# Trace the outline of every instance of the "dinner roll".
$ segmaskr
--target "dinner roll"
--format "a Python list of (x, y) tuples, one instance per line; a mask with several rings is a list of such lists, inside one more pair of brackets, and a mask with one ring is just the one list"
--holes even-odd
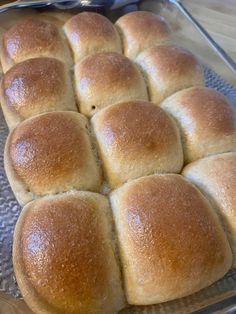
[(148, 98), (146, 86), (143, 78), (137, 67), (127, 58), (120, 54), (112, 52), (107, 52), (105, 53), (98, 53), (83, 59), (82, 61), (75, 66), (75, 85), (80, 111), (87, 116), (91, 116), (100, 109), (104, 107), (118, 102), (138, 99), (147, 100)]
[(167, 23), (163, 17), (154, 14), (150, 12), (140, 11), (135, 11), (127, 14), (119, 18), (115, 24), (121, 36), (123, 43), (124, 54), (128, 57), (132, 59), (136, 58), (139, 53), (148, 48), (162, 44), (170, 43), (171, 36), (171, 32), (169, 27)]
[[(6, 30), (0, 26), (0, 50), (1, 52), (1, 48), (3, 35), (4, 34)], [(2, 76), (3, 75), (3, 71), (1, 61), (0, 64), (0, 80)]]
[(103, 163), (103, 167), (109, 185), (113, 188), (118, 186), (128, 180), (157, 172), (160, 173), (173, 172), (177, 173), (181, 171), (183, 164), (183, 156), (182, 147), (178, 130), (171, 118), (160, 108), (151, 103), (143, 101), (132, 101), (112, 105), (102, 110), (94, 116), (91, 120), (98, 146), (99, 153)]
[(111, 203), (115, 220), (119, 243), (120, 253), (127, 299), (129, 304), (144, 305), (159, 303), (186, 296), (210, 285), (221, 277), (230, 269), (232, 262), (232, 256), (230, 248), (217, 216), (204, 196), (192, 185), (185, 180), (182, 176), (173, 174), (157, 175), (145, 177), (129, 182), (113, 192), (111, 196)]
[(69, 49), (63, 36), (63, 35), (55, 25), (51, 23), (37, 19), (30, 18), (21, 21), (17, 23), (4, 33), (0, 56), (4, 72), (5, 72), (15, 64), (30, 58), (41, 57), (53, 57), (64, 62), (69, 66), (73, 65)]
[(59, 314), (63, 313), (70, 314), (114, 314), (124, 306), (124, 302), (120, 279), (120, 272), (116, 261), (112, 239), (111, 222), (108, 202), (104, 196), (89, 192), (74, 192), (72, 193), (48, 197), (31, 202), (24, 207), (17, 223), (14, 235), (13, 252), (13, 261), (17, 282), (25, 301), (36, 314)]
[(25, 119), (38, 114), (49, 111), (68, 110), (77, 111), (73, 91), (69, 70), (64, 63), (56, 59), (50, 58), (37, 58), (24, 61), (15, 65), (7, 72), (3, 78), (0, 89), (0, 99), (5, 118), (10, 129), (14, 128), (18, 123)]
[(69, 42), (74, 55), (74, 61), (77, 62), (86, 56), (99, 52), (112, 52), (110, 51), (122, 52), (121, 41), (118, 33), (113, 25), (106, 17), (94, 12), (83, 12), (74, 16), (66, 22), (64, 26), (64, 30)]
[(234, 262), (234, 267), (236, 267), (236, 153), (227, 153), (208, 157), (194, 162), (185, 167), (182, 174), (189, 180), (200, 188), (203, 193), (207, 196), (220, 215), (225, 229), (228, 235), (228, 238), (233, 252)]
[(19, 124), (9, 135), (5, 147), (5, 168), (10, 184), (15, 195), (20, 204), (23, 205), (35, 198), (47, 194), (53, 194), (73, 189), (98, 191), (100, 187), (100, 172), (94, 156), (89, 138), (88, 131), (87, 119), (79, 113), (71, 112), (49, 112), (28, 119)]
[(193, 54), (186, 49), (175, 46), (163, 46), (153, 47), (144, 51), (137, 57), (136, 61), (139, 65), (146, 79), (148, 87), (150, 100), (158, 105), (165, 98), (179, 90), (197, 85), (204, 85), (204, 78), (203, 69)]
[(175, 119), (179, 126), (181, 131), (185, 158), (185, 162), (188, 163), (206, 156), (210, 155), (235, 150), (236, 152), (236, 111), (229, 102), (226, 97), (213, 89), (202, 87), (193, 87), (191, 88), (180, 91), (163, 101), (160, 106), (165, 110), (172, 115)]

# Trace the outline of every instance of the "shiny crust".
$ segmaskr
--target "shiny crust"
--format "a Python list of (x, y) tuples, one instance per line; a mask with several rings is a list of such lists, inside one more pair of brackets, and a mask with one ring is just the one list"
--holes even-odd
[[(1, 51), (2, 41), (3, 35), (5, 31), (5, 29), (1, 27), (0, 28), (0, 53)], [(0, 64), (0, 77), (2, 77), (3, 71), (1, 61)], [(1, 60), (1, 55), (0, 57), (0, 62)]]
[(122, 53), (121, 41), (117, 31), (111, 22), (105, 17), (99, 14), (92, 12), (84, 12), (78, 14), (74, 16), (66, 22), (64, 26), (64, 30), (69, 42), (74, 55), (74, 61), (77, 62), (86, 56), (96, 53), (101, 52), (108, 52), (112, 51)]
[(216, 215), (208, 202), (196, 188), (179, 175), (171, 174), (167, 175), (156, 175), (140, 178), (124, 185), (111, 194), (111, 203), (115, 220), (119, 243), (121, 259), (123, 266), (124, 283), (129, 304), (145, 305), (159, 303), (186, 296), (210, 285), (221, 277), (230, 269), (232, 262), (232, 254), (225, 235)]
[(5, 118), (10, 129), (13, 129), (17, 124), (25, 119), (43, 112), (54, 111), (61, 111), (66, 110), (77, 111), (69, 70), (64, 63), (56, 59), (50, 58), (37, 58), (24, 61), (13, 66), (5, 75), (1, 83), (0, 92), (0, 99)]
[(183, 173), (184, 176), (198, 187), (209, 199), (220, 216), (227, 234), (233, 252), (234, 262), (234, 267), (236, 267), (236, 153), (226, 153), (224, 154), (216, 155), (193, 162), (184, 168)]
[(24, 121), (11, 132), (8, 137), (5, 148), (5, 169), (10, 183), (14, 193), (20, 204), (25, 204), (35, 198), (48, 194), (53, 194), (73, 189), (98, 191), (101, 183), (100, 170), (95, 159), (92, 149), (87, 128), (87, 119), (79, 113), (69, 112), (52, 112), (39, 115)]
[(150, 100), (156, 104), (159, 105), (162, 100), (179, 90), (198, 85), (204, 85), (204, 77), (203, 70), (200, 64), (193, 54), (184, 48), (179, 47), (172, 45), (168, 46), (164, 46), (153, 47), (146, 50), (139, 55), (136, 60), (140, 67), (145, 77), (147, 82)]
[(128, 180), (154, 173), (180, 172), (183, 165), (183, 157), (182, 146), (178, 130), (171, 118), (160, 108), (151, 103), (143, 101), (134, 101), (132, 102), (126, 102), (112, 105), (102, 110), (93, 117), (91, 121), (94, 131), (107, 180), (112, 188), (116, 187)]
[(140, 11), (136, 12), (132, 12), (123, 16), (119, 18), (115, 24), (122, 38), (124, 54), (131, 59), (135, 59), (139, 53), (148, 48), (159, 45), (167, 43), (171, 41), (171, 32), (169, 27), (167, 23), (163, 17), (154, 14), (150, 12)]
[(180, 91), (166, 99), (166, 100), (159, 105), (170, 114), (175, 119), (179, 126), (181, 131), (184, 148), (185, 162), (188, 163), (209, 155), (231, 151), (236, 151), (236, 111), (231, 105), (224, 95), (212, 89), (204, 87), (194, 87)]
[(29, 18), (17, 23), (4, 33), (0, 55), (4, 73), (15, 64), (31, 58), (42, 57), (53, 57), (64, 62), (70, 67), (72, 64), (72, 60), (68, 46), (62, 32), (53, 24), (49, 22), (33, 18)]
[(85, 58), (75, 66), (75, 85), (80, 111), (87, 116), (91, 116), (99, 110), (109, 105), (120, 102), (138, 99), (147, 100), (148, 96), (146, 86), (143, 78), (139, 70), (136, 65), (132, 63), (129, 59), (122, 55), (114, 52), (110, 52), (106, 53), (99, 53)]
[(95, 193), (85, 192), (72, 192), (62, 195), (44, 198), (30, 203), (24, 207), (17, 223), (14, 235), (13, 254), (13, 263), (17, 281), (26, 302), (33, 311), (38, 314), (59, 314), (64, 313), (75, 314), (113, 314), (124, 306), (123, 293), (121, 288), (120, 273), (115, 257), (112, 239), (109, 204), (105, 197)]

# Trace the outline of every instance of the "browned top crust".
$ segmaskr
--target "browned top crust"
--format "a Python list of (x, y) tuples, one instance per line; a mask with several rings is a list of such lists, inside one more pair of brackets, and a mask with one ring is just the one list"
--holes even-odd
[(43, 56), (54, 57), (66, 63), (71, 63), (71, 57), (67, 46), (65, 41), (60, 33), (58, 28), (52, 23), (37, 19), (30, 18), (19, 22), (13, 26), (7, 31), (3, 34), (3, 41), (2, 54), (1, 58), (3, 63), (6, 64), (5, 68), (5, 72), (12, 65), (33, 57), (41, 57)]
[[(68, 110), (72, 108), (76, 110), (75, 104), (73, 100), (73, 92), (69, 85), (70, 82), (69, 77), (69, 73), (64, 63), (54, 58), (36, 58), (32, 59), (26, 60), (13, 66), (5, 75), (2, 80), (0, 94), (1, 94), (2, 102), (12, 111), (17, 113), (23, 118), (28, 118), (34, 113), (39, 113), (48, 110), (54, 106), (56, 111), (57, 108), (62, 110), (67, 108), (60, 106), (63, 98), (67, 96), (66, 101), (68, 102), (67, 106)], [(72, 95), (68, 95), (70, 91)]]
[(75, 66), (75, 76), (77, 97), (81, 113), (90, 116), (99, 110), (106, 106), (123, 101), (139, 99), (147, 100), (148, 98), (146, 86), (143, 77), (135, 64), (131, 62), (131, 60), (120, 54), (115, 52), (105, 52), (92, 55), (85, 58)]
[(221, 277), (232, 266), (232, 254), (224, 232), (217, 217), (209, 203), (197, 189), (180, 175), (171, 174), (167, 175), (156, 175), (144, 177), (127, 183), (111, 194), (111, 202), (118, 232), (120, 246), (121, 258), (124, 268), (124, 277), (129, 303), (142, 305), (168, 301), (191, 294), (209, 285)]
[(188, 87), (200, 85), (200, 86), (204, 85), (204, 76), (202, 67), (195, 56), (191, 52), (184, 48), (173, 45), (161, 45), (163, 46), (158, 46), (147, 49), (140, 54), (136, 60), (140, 66), (146, 78), (149, 91), (150, 100), (158, 105), (159, 105), (162, 100), (174, 93)]
[(182, 135), (185, 157), (185, 162), (188, 163), (200, 158), (210, 155), (236, 150), (236, 111), (229, 102), (227, 98), (222, 94), (213, 89), (199, 86), (182, 90), (169, 97), (160, 104), (162, 108), (170, 113), (176, 120), (180, 127)]
[(26, 301), (35, 313), (51, 313), (58, 314), (65, 313), (72, 314), (76, 313), (81, 314), (102, 314), (106, 313), (111, 314), (121, 309), (123, 305), (123, 299), (120, 281), (120, 274), (116, 263), (112, 245), (111, 227), (109, 223), (109, 206), (105, 197), (98, 194), (86, 192), (74, 192), (37, 200), (30, 203), (24, 208), (17, 225), (14, 236), (14, 249), (13, 253), (14, 267), (19, 285)]
[(79, 61), (84, 57), (97, 52), (109, 51), (113, 51), (122, 52), (121, 45), (119, 36), (113, 24), (103, 15), (92, 12), (83, 12), (74, 16), (66, 22), (64, 26), (64, 30), (67, 36), (74, 54), (75, 62)]
[(168, 154), (168, 152), (175, 144), (178, 140), (178, 134), (175, 126), (173, 122), (165, 112), (160, 108), (151, 103), (143, 101), (131, 101), (113, 105), (108, 107), (98, 114), (97, 123), (98, 127), (97, 129), (99, 138), (102, 144), (106, 146), (108, 150), (116, 151), (118, 155), (123, 156), (127, 160), (135, 160), (136, 157), (140, 158), (142, 156), (147, 158), (149, 154)]
[(171, 37), (171, 32), (169, 27), (167, 23), (163, 17), (157, 15), (150, 12), (142, 11), (138, 11), (129, 13), (121, 17), (117, 20), (116, 25), (121, 35), (123, 42), (124, 54), (130, 58), (134, 59), (140, 52), (150, 47), (162, 44), (165, 44), (170, 41)]
[(78, 113), (70, 112), (49, 112), (51, 113), (42, 114), (26, 120), (13, 130), (8, 141), (6, 155), (9, 159), (9, 162), (18, 180), (20, 180), (28, 187), (31, 192), (40, 195), (51, 193), (60, 192), (73, 188), (97, 190), (100, 183), (100, 177), (98, 168), (93, 155), (87, 131), (87, 121), (85, 117)]

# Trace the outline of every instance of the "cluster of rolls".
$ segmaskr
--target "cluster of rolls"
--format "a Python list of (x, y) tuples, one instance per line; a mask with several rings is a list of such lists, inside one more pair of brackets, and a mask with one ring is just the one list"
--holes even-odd
[[(14, 232), (13, 261), (17, 281), (25, 301), (36, 314), (114, 314), (129, 304), (134, 305), (155, 304), (186, 296), (210, 285), (221, 277), (231, 268), (236, 252), (236, 124), (236, 112), (226, 98), (215, 90), (204, 87), (204, 75), (199, 61), (186, 49), (171, 44), (171, 31), (164, 19), (149, 12), (133, 12), (121, 17), (114, 25), (105, 17), (96, 13), (84, 12), (70, 18), (62, 28), (39, 18), (23, 20), (5, 32), (1, 45), (0, 56), (5, 74), (1, 82), (0, 101), (10, 131), (5, 148), (5, 169), (14, 194), (23, 208)], [(73, 58), (75, 65), (72, 72)]]

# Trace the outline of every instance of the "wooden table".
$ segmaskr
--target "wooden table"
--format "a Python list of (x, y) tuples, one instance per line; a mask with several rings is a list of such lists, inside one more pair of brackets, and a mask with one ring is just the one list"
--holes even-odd
[(212, 36), (225, 50), (236, 62), (236, 0), (185, 0), (184, 3), (189, 10), (198, 20)]
[[(187, 8), (193, 15), (205, 28), (210, 34), (223, 48), (233, 59), (236, 63), (236, 0), (185, 0), (183, 2)], [(226, 77), (236, 86), (236, 76), (232, 73), (229, 78), (227, 73)]]

